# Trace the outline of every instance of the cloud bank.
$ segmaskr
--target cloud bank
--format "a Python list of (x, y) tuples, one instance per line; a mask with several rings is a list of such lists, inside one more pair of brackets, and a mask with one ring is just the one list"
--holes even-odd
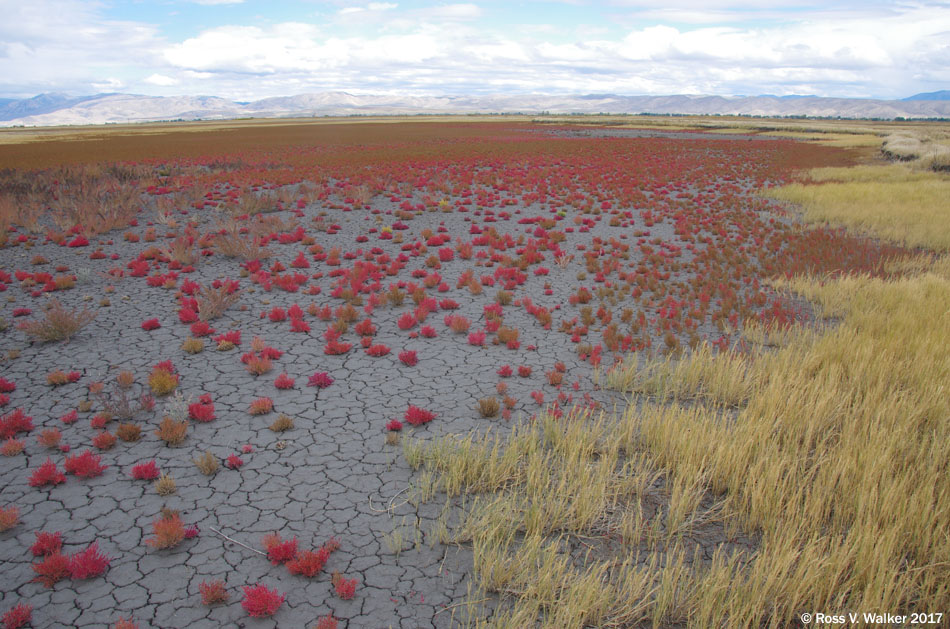
[(453, 94), (521, 93), (716, 94), (814, 94), (824, 96), (894, 98), (950, 86), (950, 6), (947, 2), (838, 4), (834, 9), (817, 10), (793, 3), (776, 9), (771, 1), (739, 0), (724, 4), (675, 0), (662, 8), (637, 0), (618, 0), (605, 6), (530, 2), (531, 11), (515, 14), (505, 2), (424, 4), (393, 2), (337, 3), (318, 13), (313, 3), (301, 3), (292, 20), (285, 13), (268, 18), (267, 5), (220, 0), (175, 4), (173, 17), (183, 22), (191, 11), (204, 11), (201, 25), (188, 34), (167, 26), (162, 15), (120, 20), (103, 4), (70, 0), (43, 0), (27, 4), (2, 0), (0, 6), (7, 17), (0, 29), (0, 96), (26, 96), (41, 92), (127, 91), (154, 95), (209, 94), (248, 99), (313, 91), (342, 90), (358, 93)]

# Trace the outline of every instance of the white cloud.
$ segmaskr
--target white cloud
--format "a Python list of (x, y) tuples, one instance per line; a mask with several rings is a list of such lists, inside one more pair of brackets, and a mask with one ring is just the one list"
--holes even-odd
[(203, 5), (212, 6), (216, 5), (239, 4), (243, 3), (245, 0), (188, 0), (196, 4)]
[(180, 82), (176, 79), (165, 75), (155, 73), (144, 79), (145, 82), (153, 85), (166, 87), (176, 85)]
[[(126, 90), (162, 94), (204, 93), (246, 99), (332, 89), (358, 92), (419, 93), (551, 92), (676, 93), (751, 93), (902, 96), (942, 88), (950, 78), (950, 8), (947, 4), (837, 3), (833, 9), (814, 9), (803, 0), (786, 0), (780, 10), (767, 0), (738, 0), (710, 5), (699, 0), (668, 0), (660, 9), (646, 0), (613, 0), (611, 11), (658, 12), (659, 23), (633, 22), (623, 33), (604, 19), (567, 24), (540, 10), (538, 24), (498, 24), (497, 9), (473, 3), (448, 3), (416, 8), (386, 1), (362, 2), (325, 15), (322, 22), (222, 24), (177, 41), (165, 41), (157, 27), (144, 23), (103, 19), (104, 5), (68, 0), (38, 0), (28, 3), (0, 0), (5, 19), (0, 25), (0, 95), (59, 91)], [(739, 14), (768, 17), (746, 22), (732, 18)], [(696, 19), (674, 18), (677, 11)]]

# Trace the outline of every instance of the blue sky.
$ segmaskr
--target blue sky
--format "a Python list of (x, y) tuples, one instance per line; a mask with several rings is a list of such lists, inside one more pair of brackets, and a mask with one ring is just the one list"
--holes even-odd
[(425, 95), (521, 93), (716, 94), (722, 95), (799, 94), (844, 97), (901, 98), (918, 92), (950, 89), (950, 1), (894, 2), (850, 0), (831, 4), (800, 0), (733, 0), (725, 2), (695, 0), (527, 1), (474, 0), (465, 2), (411, 0), (258, 2), (253, 0), (132, 1), (0, 0), (0, 97), (26, 97), (45, 92), (64, 92), (75, 96), (107, 91), (159, 95), (214, 95), (241, 100), (324, 91)]

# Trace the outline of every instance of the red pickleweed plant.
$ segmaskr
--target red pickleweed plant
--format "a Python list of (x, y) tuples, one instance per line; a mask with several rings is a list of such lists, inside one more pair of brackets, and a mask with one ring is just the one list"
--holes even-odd
[[(18, 603), (17, 605), (6, 612), (1, 619), (3, 623), (4, 629), (20, 629), (31, 623), (32, 619), (32, 613), (33, 607), (25, 603)], [(70, 242), (69, 246), (82, 246), (81, 244), (73, 245), (74, 240)], [(82, 237), (80, 235), (77, 239)]]
[(412, 367), (418, 364), (417, 352), (413, 350), (406, 350), (399, 353), (398, 356), (399, 360), (409, 367)]
[(291, 574), (312, 578), (322, 571), (331, 553), (326, 547), (321, 547), (316, 551), (306, 550), (298, 551), (292, 559), (285, 564)]
[(332, 581), (336, 595), (343, 600), (349, 600), (354, 597), (356, 588), (358, 582), (356, 578), (350, 579), (346, 579), (338, 573), (334, 573), (334, 577)]
[(55, 485), (63, 483), (66, 479), (65, 474), (59, 471), (56, 465), (51, 458), (47, 458), (47, 460), (36, 469), (31, 476), (29, 482), (30, 486), (35, 487), (41, 487), (49, 485)]
[(354, 332), (361, 336), (372, 336), (376, 334), (377, 329), (372, 323), (370, 319), (365, 320), (361, 321), (354, 326)]
[(437, 336), (437, 331), (431, 326), (427, 325), (420, 328), (419, 333), (422, 336), (428, 338), (433, 338)]
[(103, 412), (97, 414), (90, 419), (90, 427), (97, 430), (101, 430), (105, 428), (108, 423), (112, 420), (111, 414), (107, 412)]
[(22, 409), (17, 408), (6, 415), (0, 418), (0, 439), (7, 439), (14, 436), (19, 432), (30, 432), (33, 428), (32, 416), (26, 416)]
[(36, 532), (34, 542), (30, 549), (33, 556), (35, 557), (52, 555), (60, 552), (62, 548), (62, 533), (57, 531), (52, 533), (48, 532)]
[(229, 594), (226, 589), (226, 585), (224, 581), (220, 580), (204, 581), (199, 584), (199, 588), (202, 598), (202, 604), (209, 605), (226, 602), (229, 598)]
[(317, 621), (316, 629), (338, 629), (338, 620), (332, 614), (321, 618)]
[(384, 356), (390, 353), (390, 348), (383, 344), (375, 344), (377, 345), (372, 345), (366, 349), (366, 354), (373, 357), (379, 357)]
[(42, 583), (46, 588), (51, 588), (59, 581), (65, 578), (69, 575), (69, 557), (57, 552), (47, 555), (39, 562), (32, 564), (32, 569), (37, 575), (32, 581)]
[(111, 558), (101, 553), (98, 547), (98, 542), (93, 542), (83, 551), (77, 552), (69, 557), (68, 570), (72, 579), (86, 579), (98, 576), (105, 573), (111, 562)]
[(225, 463), (228, 468), (233, 469), (238, 469), (243, 466), (244, 462), (239, 456), (235, 454), (230, 454), (227, 458)]
[(242, 607), (251, 617), (268, 617), (273, 615), (279, 608), (285, 599), (285, 595), (278, 592), (276, 588), (272, 590), (263, 585), (243, 587), (244, 597), (242, 601)]
[(161, 324), (157, 318), (154, 318), (143, 321), (141, 324), (141, 328), (146, 331), (150, 331), (161, 328)]
[(325, 345), (324, 352), (327, 355), (342, 355), (349, 351), (352, 347), (352, 343), (344, 343), (334, 340), (329, 342)]
[(486, 336), (485, 332), (477, 331), (478, 332), (473, 332), (468, 335), (468, 344), (475, 346), (483, 346)]
[(291, 321), (291, 331), (299, 333), (309, 333), (311, 329), (307, 322), (300, 318), (292, 318)]
[(75, 408), (60, 417), (60, 421), (64, 424), (68, 425), (73, 423), (78, 420), (78, 414)]
[(505, 364), (500, 367), (496, 372), (500, 377), (505, 378), (512, 376), (513, 371), (510, 365)]
[(296, 381), (286, 373), (282, 373), (275, 379), (274, 384), (277, 389), (292, 389)]
[(196, 421), (205, 423), (216, 419), (215, 408), (210, 395), (206, 393), (199, 397), (199, 401), (188, 405), (189, 417)]
[(112, 448), (117, 441), (117, 437), (108, 431), (104, 431), (94, 436), (92, 440), (93, 446), (100, 450), (108, 450)]
[(267, 552), (268, 558), (274, 566), (291, 560), (296, 556), (298, 542), (296, 537), (288, 540), (283, 540), (279, 533), (275, 532), (267, 535), (262, 538), (261, 542)]
[(410, 425), (417, 426), (427, 423), (435, 418), (436, 415), (430, 411), (421, 408), (413, 405), (410, 405), (405, 413), (404, 418)]
[(394, 418), (387, 422), (386, 427), (387, 431), (395, 432), (399, 431), (403, 428), (403, 424), (399, 420)]
[(415, 326), (417, 322), (416, 318), (410, 313), (407, 312), (402, 314), (397, 321), (397, 325), (400, 330), (408, 330)]
[(314, 386), (320, 388), (326, 388), (333, 384), (334, 380), (327, 372), (315, 372), (308, 380), (308, 386)]
[(16, 384), (14, 382), (0, 376), (0, 392), (5, 393), (9, 393), (13, 392), (16, 388)]
[(277, 307), (273, 307), (267, 317), (273, 322), (280, 322), (286, 320), (287, 316), (286, 312), (283, 308)]
[(532, 367), (523, 365), (518, 367), (518, 376), (525, 378), (530, 376), (532, 372)]
[(66, 458), (64, 462), (64, 467), (67, 473), (84, 478), (90, 478), (98, 476), (109, 466), (101, 466), (101, 456), (93, 454), (91, 450), (87, 449), (80, 454), (74, 455)]
[(139, 629), (139, 625), (130, 619), (125, 619), (124, 617), (120, 617), (119, 620), (109, 629)]
[(132, 478), (136, 480), (153, 480), (159, 477), (160, 471), (154, 460), (151, 460), (146, 462), (140, 463), (132, 467), (131, 472)]
[(195, 337), (204, 337), (215, 333), (217, 331), (205, 321), (195, 321), (190, 327), (191, 334)]

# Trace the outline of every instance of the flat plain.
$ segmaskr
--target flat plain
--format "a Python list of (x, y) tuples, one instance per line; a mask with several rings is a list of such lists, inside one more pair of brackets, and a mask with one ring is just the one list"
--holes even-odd
[(0, 133), (0, 484), (0, 610), (8, 627), (31, 614), (33, 627), (451, 627), (795, 626), (804, 613), (947, 611), (950, 516), (947, 327), (931, 324), (950, 311), (945, 173), (935, 148), (897, 156), (880, 146), (941, 147), (947, 132), (941, 125), (707, 119), (536, 119), (502, 117), (189, 123)]

